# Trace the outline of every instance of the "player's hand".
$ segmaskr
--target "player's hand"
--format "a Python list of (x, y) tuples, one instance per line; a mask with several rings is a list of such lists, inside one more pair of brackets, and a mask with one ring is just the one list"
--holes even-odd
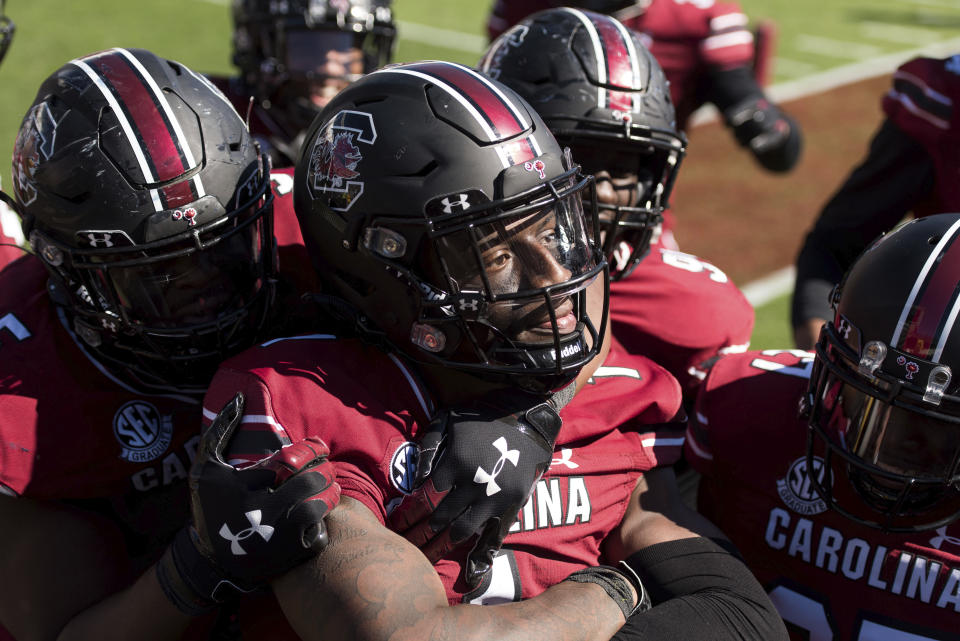
[(193, 527), (183, 529), (171, 547), (172, 561), (178, 574), (195, 594), (192, 598), (220, 603), (237, 593), (250, 591), (315, 555), (326, 546), (327, 540), (324, 518), (340, 501), (340, 486), (336, 483), (333, 465), (327, 460), (328, 448), (319, 438), (311, 437), (283, 448), (253, 465), (238, 470), (224, 460), (224, 453), (243, 415), (243, 395), (238, 393), (220, 412), (202, 436), (197, 456), (190, 470), (189, 481)]
[(405, 498), (390, 516), (393, 527), (422, 550), (431, 561), (436, 561), (452, 549), (467, 542), (474, 543), (463, 572), (468, 585), (475, 587), (490, 568), (494, 557), (536, 483), (551, 463), (554, 444), (562, 423), (558, 414), (547, 402), (527, 397), (518, 402), (514, 399), (510, 407), (525, 407), (521, 410), (506, 411), (501, 403), (499, 411), (487, 403), (468, 409), (441, 411), (420, 440), (421, 447), (413, 493)]

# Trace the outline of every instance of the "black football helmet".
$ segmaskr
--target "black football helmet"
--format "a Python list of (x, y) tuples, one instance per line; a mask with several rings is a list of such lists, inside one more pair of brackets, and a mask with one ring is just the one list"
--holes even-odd
[(554, 391), (569, 383), (600, 348), (607, 312), (604, 298), (602, 319), (588, 316), (586, 288), (602, 275), (606, 289), (606, 264), (596, 244), (597, 215), (584, 216), (580, 194), (593, 184), (560, 148), (538, 115), (513, 91), (464, 66), (445, 62), (423, 62), (387, 67), (364, 77), (340, 93), (323, 111), (310, 130), (295, 171), (295, 205), (306, 243), (319, 273), (332, 292), (360, 311), (367, 335), (380, 331), (386, 343), (417, 361), (460, 369), (497, 384), (517, 385), (540, 394)]
[[(862, 524), (890, 531), (917, 531), (933, 529), (960, 518), (960, 380), (953, 379), (952, 367), (960, 367), (960, 328), (957, 323), (960, 299), (960, 214), (944, 214), (913, 220), (877, 240), (857, 259), (832, 295), (835, 318), (821, 330), (808, 392), (801, 409), (809, 414), (808, 469), (818, 469), (821, 456), (827, 473), (812, 479), (820, 496), (835, 509)], [(855, 492), (848, 492), (839, 479), (848, 479)]]
[(13, 157), (14, 193), (26, 236), (52, 276), (50, 292), (80, 336), (101, 361), (139, 377), (144, 384), (191, 389), (204, 389), (221, 359), (251, 344), (265, 320), (272, 298), (275, 267), (269, 170), (245, 124), (226, 98), (201, 76), (179, 64), (138, 49), (113, 49), (68, 62), (44, 81), (18, 132)]
[(538, 12), (518, 23), (491, 44), (478, 66), (484, 72), (515, 90), (537, 110), (560, 143), (571, 148), (575, 159), (587, 172), (618, 171), (637, 175), (637, 201), (630, 206), (599, 204), (604, 236), (603, 244), (614, 280), (627, 276), (648, 251), (653, 232), (658, 228), (686, 148), (686, 137), (677, 131), (674, 110), (664, 72), (637, 35), (610, 16), (572, 8), (558, 8)]
[(360, 73), (333, 73), (323, 65), (328, 51), (344, 52), (353, 49), (360, 50), (362, 57), (362, 72), (367, 73), (388, 63), (391, 59), (396, 38), (396, 31), (389, 0), (233, 0), (233, 60), (257, 99), (269, 107), (271, 114), (282, 119), (282, 124), (292, 136), (308, 127), (320, 109), (311, 99), (311, 92), (333, 79), (335, 87), (341, 88), (360, 77)]

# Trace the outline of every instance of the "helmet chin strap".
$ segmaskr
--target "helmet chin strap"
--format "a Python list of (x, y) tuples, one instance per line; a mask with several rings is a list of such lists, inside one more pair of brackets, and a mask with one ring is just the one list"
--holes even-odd
[(574, 397), (576, 390), (576, 382), (572, 382), (556, 392), (546, 401), (552, 406), (554, 410), (558, 412), (564, 408)]

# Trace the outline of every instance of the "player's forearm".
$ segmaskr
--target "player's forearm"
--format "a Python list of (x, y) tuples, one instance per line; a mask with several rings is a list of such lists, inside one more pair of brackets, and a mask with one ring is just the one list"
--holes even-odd
[(812, 318), (832, 318), (827, 296), (849, 266), (874, 238), (894, 227), (917, 203), (928, 197), (933, 188), (934, 173), (931, 160), (923, 147), (890, 122), (886, 120), (872, 139), (867, 157), (855, 168), (825, 205), (813, 227), (806, 237), (797, 259), (797, 276), (791, 312), (792, 325), (798, 328)]
[(108, 597), (74, 617), (57, 637), (58, 641), (123, 641), (135, 638), (144, 641), (173, 641), (179, 638), (193, 618), (182, 613), (167, 600), (157, 582), (155, 573), (152, 567), (132, 585)]
[(0, 547), (6, 552), (0, 558), (0, 621), (18, 641), (44, 641), (54, 639), (177, 639), (179, 635), (178, 614), (164, 599), (150, 569), (140, 581), (134, 582), (135, 572), (121, 532), (113, 521), (94, 512), (79, 509), (62, 503), (0, 496), (0, 523), (16, 523), (18, 527), (0, 528)]
[(361, 641), (464, 641), (473, 640), (561, 641), (588, 640), (606, 641), (623, 624), (623, 614), (613, 600), (597, 585), (566, 582), (556, 585), (531, 600), (495, 606), (449, 605), (439, 577), (424, 556), (407, 541), (383, 528), (365, 509), (346, 499), (327, 521), (331, 544), (319, 557), (273, 582), (274, 592), (289, 622), (304, 641), (315, 639), (349, 638)]
[(646, 612), (634, 614), (611, 641), (686, 641), (690, 639), (710, 639), (714, 641), (786, 641), (788, 634), (775, 608), (753, 575), (733, 551), (701, 537), (659, 543), (632, 555), (627, 562), (638, 572), (651, 596), (654, 607)]

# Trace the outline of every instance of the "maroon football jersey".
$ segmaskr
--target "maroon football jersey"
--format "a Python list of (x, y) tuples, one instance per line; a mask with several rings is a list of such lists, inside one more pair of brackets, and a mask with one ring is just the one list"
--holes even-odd
[(186, 492), (179, 493), (177, 502), (164, 500), (170, 491), (181, 492), (197, 446), (201, 399), (170, 391), (146, 394), (131, 388), (89, 357), (86, 347), (67, 324), (61, 313), (51, 305), (46, 287), (48, 274), (37, 258), (27, 257), (10, 265), (0, 273), (0, 439), (0, 484), (3, 491), (38, 499), (113, 499), (116, 509), (128, 511), (117, 515), (138, 532), (150, 534), (152, 527), (170, 532), (186, 521)]
[(720, 354), (747, 350), (754, 323), (754, 310), (743, 294), (723, 271), (708, 262), (688, 254), (655, 246), (629, 277), (611, 284), (611, 314), (614, 334), (629, 352), (646, 356), (663, 366), (679, 380), (685, 391), (694, 389), (704, 375), (703, 362)]
[[(435, 564), (451, 602), (494, 603), (532, 597), (576, 570), (599, 562), (601, 541), (619, 524), (639, 474), (656, 466), (674, 463), (682, 450), (683, 430), (669, 424), (680, 410), (679, 387), (669, 374), (651, 361), (615, 349), (593, 379), (561, 413), (564, 419), (552, 464), (521, 511), (486, 582), (471, 593), (459, 580), (463, 550)], [(430, 396), (404, 361), (357, 341), (320, 334), (274, 340), (227, 361), (217, 374), (203, 403), (206, 422), (240, 390), (246, 395), (246, 408), (232, 460), (237, 463), (258, 458), (271, 448), (312, 435), (320, 436), (329, 446), (344, 495), (362, 502), (385, 524), (390, 510), (411, 490), (415, 442), (434, 412)]]
[(271, 170), (271, 182), (274, 194), (274, 235), (278, 244), (280, 274), (285, 281), (292, 285), (296, 296), (302, 293), (319, 291), (319, 286), (317, 276), (305, 247), (298, 220), (293, 207), (293, 167)]
[(893, 77), (893, 85), (882, 100), (883, 110), (890, 121), (924, 147), (932, 160), (936, 177), (933, 202), (925, 203), (913, 213), (919, 216), (960, 210), (960, 115), (954, 111), (954, 100), (960, 100), (960, 54), (946, 59), (918, 58), (907, 62), (896, 71)]
[[(807, 426), (797, 415), (797, 402), (805, 392), (814, 355), (807, 352), (770, 350), (722, 357), (713, 368), (702, 385), (688, 432), (685, 455), (702, 475), (698, 500), (699, 509), (725, 531), (742, 553), (776, 606), (794, 639), (860, 641), (912, 641), (957, 639), (960, 628), (960, 523), (916, 534), (889, 534), (861, 525), (829, 509), (811, 486), (806, 456)], [(853, 491), (838, 480), (833, 487), (838, 494)], [(822, 474), (822, 459), (814, 457), (814, 474)]]
[[(622, 20), (626, 26), (644, 35), (647, 47), (662, 67), (670, 84), (671, 96), (676, 107), (678, 127), (685, 130), (688, 117), (702, 104), (706, 93), (702, 85), (704, 67), (728, 68), (752, 65), (754, 53), (753, 35), (748, 29), (748, 19), (736, 2), (717, 2), (713, 0), (653, 0), (648, 8), (637, 16)], [(493, 39), (530, 14), (544, 9), (565, 5), (557, 0), (496, 0), (488, 20), (488, 35)]]

